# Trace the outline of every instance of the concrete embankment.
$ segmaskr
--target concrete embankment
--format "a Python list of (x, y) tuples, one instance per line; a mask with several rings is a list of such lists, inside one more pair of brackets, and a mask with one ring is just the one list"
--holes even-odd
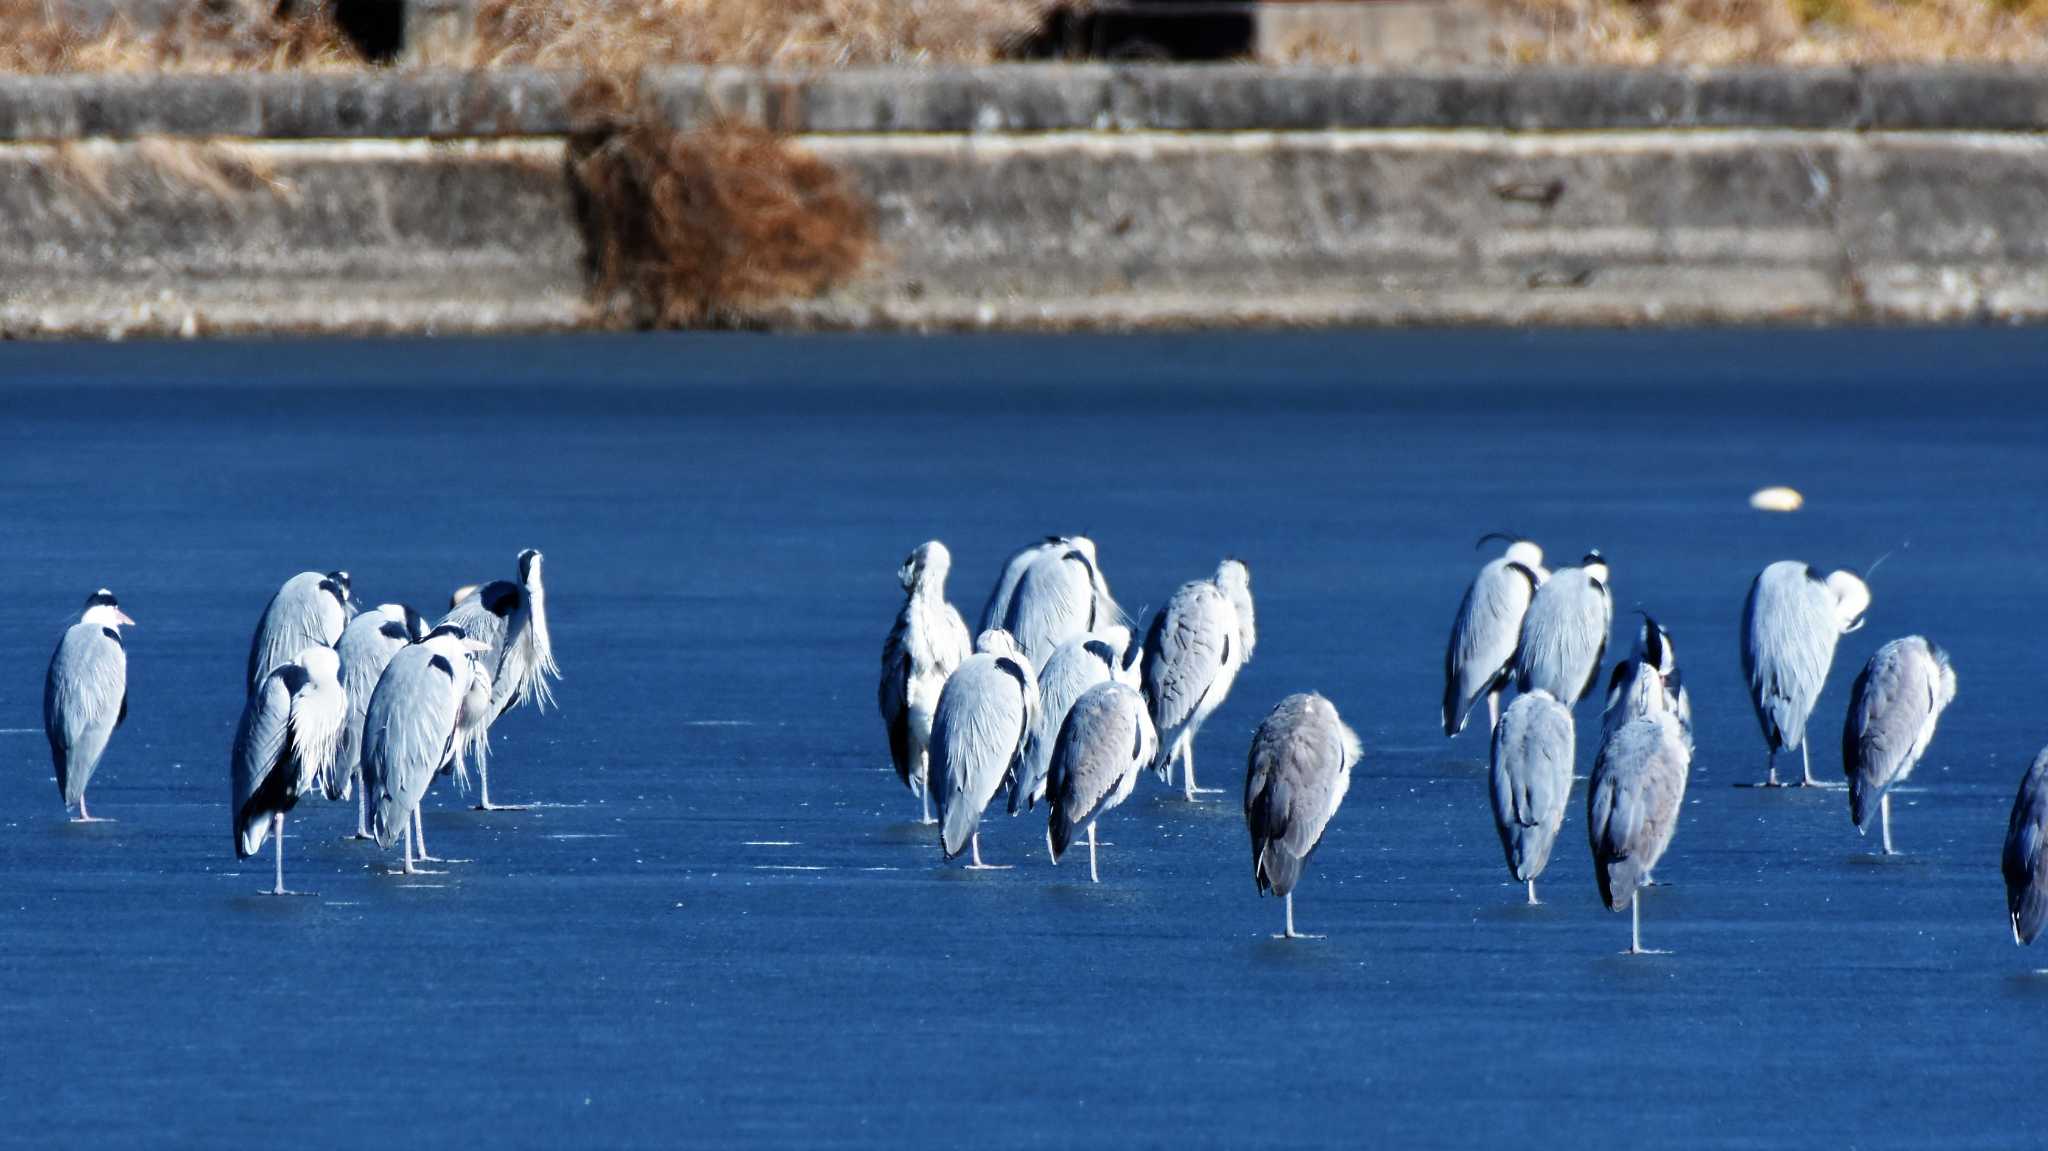
[[(752, 308), (741, 320), (798, 325), (1082, 327), (1435, 322), (1935, 322), (2042, 319), (2048, 308), (2048, 77), (1966, 70), (1331, 73), (1242, 68), (1021, 66), (973, 72), (851, 72), (812, 77), (681, 70), (643, 78), (641, 96), (679, 128), (724, 114), (763, 121), (851, 174), (874, 205), (879, 254), (856, 280), (822, 297)], [(0, 79), (0, 330), (13, 335), (302, 331), (501, 331), (593, 324), (585, 228), (569, 168), (577, 76), (509, 73)]]

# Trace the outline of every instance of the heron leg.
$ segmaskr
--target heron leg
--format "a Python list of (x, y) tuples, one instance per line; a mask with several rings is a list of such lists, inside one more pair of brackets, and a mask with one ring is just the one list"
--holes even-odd
[(1489, 731), (1490, 735), (1497, 727), (1499, 716), (1499, 708), (1500, 690), (1496, 688), (1489, 692), (1488, 696), (1489, 718)]
[(1096, 850), (1097, 846), (1095, 822), (1091, 820), (1088, 826), (1088, 836), (1090, 859), (1090, 867), (1091, 883), (1099, 883), (1096, 860)]
[(1284, 898), (1285, 914), (1285, 930), (1283, 934), (1274, 936), (1275, 939), (1320, 939), (1325, 937), (1318, 935), (1300, 933), (1295, 929), (1294, 922), (1292, 900), (1292, 895), (1290, 891)]
[(1643, 954), (1640, 942), (1640, 912), (1641, 900), (1638, 896), (1631, 898), (1632, 932), (1632, 940), (1629, 954)]
[(1212, 788), (1203, 788), (1196, 785), (1192, 748), (1195, 734), (1191, 730), (1183, 736), (1182, 748), (1184, 763), (1183, 770), (1184, 798), (1190, 802), (1196, 802), (1198, 796), (1205, 794), (1220, 794), (1222, 789)]
[(1537, 899), (1534, 879), (1527, 880), (1527, 903), (1531, 906), (1537, 906), (1541, 902)]
[(921, 824), (927, 826), (933, 825), (937, 822), (932, 814), (931, 809), (929, 783), (918, 789), (921, 806)]
[(1893, 847), (1890, 829), (1889, 792), (1880, 798), (1880, 813), (1881, 817), (1883, 853), (1888, 856), (1897, 854)]
[(357, 779), (355, 788), (357, 795), (357, 827), (353, 836), (348, 837), (357, 840), (367, 840), (371, 838), (368, 828), (367, 788), (363, 786), (361, 779)]
[(1778, 778), (1775, 766), (1775, 761), (1778, 749), (1774, 746), (1770, 749), (1767, 763), (1768, 771), (1766, 787), (1774, 788), (1782, 786)]
[(978, 843), (978, 831), (971, 836), (971, 862), (967, 868), (971, 870), (1009, 870), (1013, 865), (996, 865), (986, 864), (981, 860)]
[(1801, 786), (1810, 787), (1817, 786), (1818, 782), (1811, 775), (1809, 750), (1806, 741), (1802, 740), (1801, 750), (1802, 756), (1802, 767), (1803, 777)]
[(87, 810), (86, 798), (82, 793), (79, 802), (79, 814), (71, 821), (77, 823), (113, 822), (113, 820), (97, 817), (92, 817)]
[(488, 777), (488, 768), (479, 755), (477, 766), (480, 785), (479, 802), (474, 809), (480, 811), (520, 811), (529, 810), (530, 805), (519, 804), (511, 805), (493, 804), (489, 798)]

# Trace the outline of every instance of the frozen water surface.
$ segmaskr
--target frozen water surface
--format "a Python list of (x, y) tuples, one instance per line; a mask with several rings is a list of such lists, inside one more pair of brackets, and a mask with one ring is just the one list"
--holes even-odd
[[(2048, 951), (2010, 943), (1996, 862), (2013, 789), (2043, 740), (2047, 335), (2006, 332), (1450, 333), (1114, 338), (649, 337), (501, 342), (0, 347), (0, 1139), (12, 1143), (838, 1146), (2022, 1146), (2042, 1140), (2048, 1028)], [(1104, 824), (1103, 884), (1045, 862), (1041, 819), (989, 816), (984, 854), (1017, 869), (971, 874), (945, 864), (888, 768), (874, 685), (904, 553), (937, 536), (957, 557), (950, 596), (972, 619), (1008, 549), (1049, 530), (1091, 533), (1118, 598), (1148, 611), (1227, 552), (1250, 561), (1262, 633), (1257, 655), (1197, 745), (1203, 781), (1236, 788), (1252, 727), (1287, 692), (1322, 690), (1363, 735), (1367, 758), (1297, 897), (1301, 925), (1327, 941), (1275, 944), (1280, 906), (1256, 896), (1234, 796), (1191, 807), (1151, 780)], [(344, 834), (353, 812), (309, 798), (290, 823), (289, 878), (318, 899), (267, 899), (269, 859), (237, 864), (229, 840), (227, 765), (250, 629), (272, 589), (299, 569), (348, 567), (365, 603), (404, 599), (438, 613), (454, 586), (509, 575), (521, 546), (546, 550), (561, 712), (519, 711), (496, 729), (493, 797), (542, 807), (486, 817), (437, 789), (426, 822), (449, 875), (406, 882)], [(1664, 957), (1620, 958), (1628, 922), (1598, 906), (1577, 795), (1534, 910), (1506, 874), (1487, 808), (1481, 732), (1446, 742), (1435, 724), (1447, 625), (1488, 529), (1529, 532), (1562, 564), (1595, 545), (1612, 561), (1618, 609), (1647, 608), (1672, 630), (1700, 723), (1694, 781), (1643, 926)], [(1866, 630), (1847, 638), (1813, 725), (1817, 773), (1838, 779), (1840, 723), (1854, 669), (1887, 638), (1922, 631), (1953, 653), (1961, 693), (1894, 817), (1902, 858), (1878, 861), (1848, 823), (1844, 793), (1736, 789), (1763, 773), (1763, 746), (1739, 679), (1735, 628), (1748, 579), (1778, 557), (1860, 568), (1888, 549)], [(101, 583), (131, 612), (131, 712), (91, 786), (95, 827), (64, 823), (40, 731), (41, 674), (59, 631)], [(1745, 502), (1767, 483), (1799, 487), (1806, 511), (1768, 516)], [(1599, 726), (1591, 703), (1578, 710), (1583, 773)]]

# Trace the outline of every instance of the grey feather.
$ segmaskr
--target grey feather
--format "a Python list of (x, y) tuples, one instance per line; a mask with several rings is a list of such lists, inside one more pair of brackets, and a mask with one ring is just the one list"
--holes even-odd
[(1156, 738), (1141, 694), (1127, 685), (1104, 679), (1085, 691), (1072, 705), (1056, 737), (1048, 768), (1047, 795), (1050, 806), (1048, 832), (1053, 861), (1057, 863), (1076, 833), (1127, 799), (1141, 770), (1150, 763)]
[(893, 764), (900, 778), (915, 795), (926, 788), (926, 765), (933, 713), (945, 681), (971, 653), (971, 641), (961, 616), (945, 599), (945, 581), (950, 568), (950, 555), (939, 541), (930, 541), (913, 552), (902, 569), (907, 595), (883, 647), (877, 702), (888, 732)]
[(1654, 870), (1674, 835), (1689, 769), (1690, 755), (1675, 717), (1665, 712), (1624, 723), (1601, 747), (1588, 785), (1587, 826), (1598, 886), (1604, 903), (1612, 910), (1627, 910), (1644, 878)]
[(1753, 582), (1745, 602), (1741, 637), (1742, 668), (1764, 736), (1773, 750), (1795, 750), (1803, 746), (1808, 721), (1824, 686), (1841, 632), (1836, 620), (1836, 599), (1822, 580), (1805, 563), (1781, 560), (1766, 567)]
[(1913, 636), (1888, 642), (1872, 656), (1853, 684), (1842, 740), (1844, 770), (1848, 780), (1851, 816), (1857, 828), (1867, 829), (1888, 789), (1909, 777), (1933, 737), (1940, 714), (1954, 698), (1957, 680), (1946, 653), (1923, 637)]
[(1344, 724), (1333, 705), (1320, 695), (1310, 693), (1288, 696), (1260, 723), (1250, 748), (1243, 806), (1251, 842), (1254, 878), (1259, 891), (1284, 896), (1290, 894), (1348, 790), (1352, 768), (1363, 755), (1356, 734)]
[(97, 622), (80, 622), (67, 629), (57, 645), (47, 671), (44, 698), (44, 722), (59, 790), (67, 807), (77, 806), (125, 710), (127, 658), (121, 642)]
[(347, 719), (347, 702), (337, 674), (339, 664), (332, 650), (318, 647), (301, 653), (300, 661), (280, 665), (246, 701), (231, 756), (231, 812), (237, 858), (253, 856), (265, 841), (273, 816), (290, 811), (300, 796), (325, 784), (333, 769), (336, 748)]
[(331, 800), (349, 800), (360, 775), (362, 731), (370, 700), (377, 683), (393, 655), (413, 641), (406, 611), (402, 607), (395, 618), (382, 607), (361, 613), (344, 630), (336, 646), (342, 689), (348, 705), (346, 720), (336, 749), (334, 768), (329, 775), (325, 795)]
[(1525, 616), (1536, 591), (1536, 578), (1529, 568), (1504, 556), (1485, 564), (1462, 598), (1446, 650), (1443, 719), (1446, 735), (1455, 735), (1465, 728), (1470, 711), (1478, 700), (1505, 682), (1511, 671)]
[(1022, 760), (1011, 784), (1008, 806), (1011, 815), (1034, 806), (1038, 799), (1050, 794), (1048, 771), (1061, 728), (1072, 705), (1094, 686), (1111, 681), (1130, 641), (1129, 631), (1119, 627), (1075, 637), (1058, 646), (1038, 674), (1039, 708), (1036, 721), (1027, 734)]
[(1513, 665), (1518, 691), (1545, 690), (1569, 709), (1592, 687), (1598, 674), (1611, 626), (1613, 600), (1604, 580), (1594, 579), (1584, 568), (1558, 569), (1534, 594), (1524, 618)]
[(1047, 659), (1062, 642), (1114, 621), (1098, 618), (1093, 564), (1079, 548), (1047, 551), (1032, 562), (1018, 581), (1003, 626), (1015, 639), (1020, 649), (1034, 664)]
[(945, 683), (934, 715), (930, 753), (930, 786), (939, 810), (943, 854), (949, 860), (967, 848), (987, 805), (1015, 769), (1021, 756), (1025, 736), (1037, 713), (1037, 686), (1028, 661), (1014, 654), (1006, 636), (1000, 651), (983, 651), (967, 658)]
[[(1158, 739), (1158, 750), (1152, 766), (1161, 780), (1170, 780), (1175, 749), (1184, 738), (1192, 740), (1208, 716), (1223, 703), (1250, 651), (1244, 623), (1233, 597), (1216, 579), (1192, 581), (1181, 586), (1155, 617), (1145, 640), (1142, 684)], [(1246, 603), (1250, 600), (1248, 584), (1241, 594)]]
[(443, 634), (404, 648), (392, 657), (372, 693), (363, 728), (361, 772), (371, 817), (371, 830), (381, 845), (388, 848), (404, 830), (434, 775), (452, 759), (461, 700), (469, 685), (461, 670), (475, 666), (462, 650), (460, 639)]
[(301, 651), (314, 646), (333, 647), (337, 642), (352, 614), (348, 609), (348, 589), (331, 578), (337, 574), (307, 571), (288, 579), (267, 604), (253, 635), (247, 669), (246, 691), (253, 694), (273, 670), (291, 662)]
[(2041, 751), (2022, 780), (2010, 816), (2001, 862), (2007, 892), (2009, 915), (2016, 943), (2029, 945), (2048, 924), (2048, 749)]
[(1575, 732), (1570, 712), (1547, 693), (1539, 691), (1517, 697), (1502, 715), (1493, 737), (1489, 780), (1495, 821), (1510, 872), (1518, 881), (1531, 882), (1544, 871), (1561, 825), (1572, 782), (1575, 754)]

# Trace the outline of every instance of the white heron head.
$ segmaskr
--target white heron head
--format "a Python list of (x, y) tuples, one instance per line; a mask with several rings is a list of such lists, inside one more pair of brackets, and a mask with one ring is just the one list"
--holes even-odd
[(1667, 677), (1677, 667), (1670, 634), (1651, 616), (1642, 614), (1643, 622), (1637, 634), (1634, 655), (1657, 671), (1660, 677)]
[(1596, 580), (1604, 584), (1609, 582), (1610, 570), (1604, 557), (1598, 549), (1592, 549), (1581, 560), (1581, 568), (1589, 579)]
[(135, 622), (122, 611), (114, 594), (106, 588), (99, 588), (87, 598), (80, 622), (117, 629), (123, 625), (133, 626)]
[(1835, 612), (1836, 624), (1842, 634), (1854, 633), (1866, 623), (1864, 617), (1871, 603), (1871, 594), (1865, 581), (1855, 573), (1845, 570), (1839, 570), (1829, 574), (1824, 582), (1836, 600)]
[(913, 592), (923, 585), (942, 591), (950, 569), (950, 552), (941, 541), (931, 540), (914, 549), (905, 559), (898, 572), (899, 581), (906, 592)]
[(314, 645), (301, 650), (294, 658), (293, 662), (306, 671), (313, 682), (322, 686), (332, 686), (338, 684), (339, 668), (338, 654), (330, 647), (323, 645)]
[(980, 633), (975, 642), (975, 651), (980, 654), (1015, 657), (1020, 656), (1021, 652), (1013, 636), (1006, 629), (994, 628)]
[(464, 601), (479, 590), (479, 585), (472, 584), (461, 586), (451, 592), (449, 604), (450, 608), (458, 606)]
[(1242, 560), (1231, 557), (1222, 560), (1213, 581), (1230, 602), (1238, 617), (1242, 662), (1250, 662), (1257, 643), (1256, 612), (1251, 592), (1249, 568)]
[(1504, 553), (1506, 559), (1546, 576), (1548, 571), (1543, 568), (1543, 551), (1537, 544), (1526, 540), (1517, 540), (1509, 544)]

